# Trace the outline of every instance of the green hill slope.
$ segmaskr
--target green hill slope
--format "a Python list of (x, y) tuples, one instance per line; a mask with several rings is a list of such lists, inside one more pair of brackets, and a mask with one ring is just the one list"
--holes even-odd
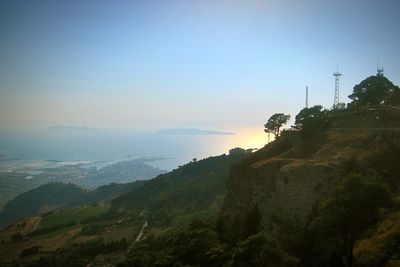
[(100, 201), (107, 201), (123, 193), (141, 186), (146, 182), (142, 181), (137, 181), (129, 184), (113, 184), (102, 186), (94, 190), (90, 191), (73, 184), (55, 183), (50, 183), (28, 191), (17, 196), (8, 202), (6, 204), (0, 215), (0, 227), (5, 227), (8, 223), (21, 218), (35, 216), (39, 215), (62, 208), (79, 206)]
[(192, 217), (197, 215), (202, 216), (209, 214), (216, 214), (219, 206), (222, 202), (226, 190), (225, 185), (228, 176), (230, 167), (248, 154), (245, 150), (239, 149), (232, 149), (229, 155), (224, 155), (213, 157), (190, 163), (168, 173), (160, 175), (154, 179), (149, 181), (141, 187), (130, 192), (113, 199), (111, 208), (114, 212), (121, 211), (132, 211), (136, 212), (147, 211), (150, 225), (163, 227), (176, 225), (183, 222), (181, 220), (188, 220)]

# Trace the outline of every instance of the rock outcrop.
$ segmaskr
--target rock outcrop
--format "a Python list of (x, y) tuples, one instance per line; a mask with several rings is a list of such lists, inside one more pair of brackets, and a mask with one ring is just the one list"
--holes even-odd
[[(262, 219), (262, 227), (273, 233), (282, 229), (294, 228), (301, 229), (305, 227), (311, 215), (319, 200), (331, 193), (335, 185), (343, 176), (352, 171), (371, 172), (383, 176), (392, 188), (399, 188), (399, 180), (400, 167), (398, 163), (400, 159), (400, 133), (395, 130), (400, 127), (399, 116), (397, 112), (373, 109), (362, 113), (346, 114), (330, 118), (330, 127), (328, 131), (312, 140), (303, 141), (299, 132), (285, 132), (276, 140), (233, 166), (227, 184), (227, 192), (220, 216), (226, 227), (226, 231), (231, 232), (235, 231), (234, 225), (240, 220), (244, 219), (247, 211), (251, 210), (252, 206), (257, 205), (260, 211)], [(392, 129), (389, 133), (386, 129)]]

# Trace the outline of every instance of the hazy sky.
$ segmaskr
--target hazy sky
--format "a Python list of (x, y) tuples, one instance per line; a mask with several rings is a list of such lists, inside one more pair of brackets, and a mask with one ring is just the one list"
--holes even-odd
[(334, 79), (332, 75), (338, 63), (341, 73), (341, 100), (346, 101), (354, 85), (368, 76), (376, 73), (377, 56), (385, 70), (385, 75), (396, 84), (400, 84), (400, 56), (399, 52), (400, 0), (370, 1), (366, 0), (358, 1), (174, 1), (18, 1), (0, 2), (0, 129), (43, 128), (54, 125), (72, 125), (112, 129), (117, 128), (148, 130), (173, 127), (193, 127), (234, 131), (248, 127), (262, 126), (275, 111), (289, 113), (294, 117), (304, 105), (305, 85), (310, 86), (310, 103), (330, 107), (333, 101)]

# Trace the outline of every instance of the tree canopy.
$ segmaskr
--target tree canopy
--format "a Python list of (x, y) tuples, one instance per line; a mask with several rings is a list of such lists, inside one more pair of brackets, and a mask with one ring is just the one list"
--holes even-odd
[(249, 238), (244, 241), (240, 242), (233, 252), (231, 267), (238, 267), (244, 266), (253, 267), (260, 266), (269, 267), (275, 267), (279, 266), (284, 267), (291, 267), (298, 266), (298, 259), (291, 256), (284, 251), (276, 240), (270, 238), (262, 233), (258, 233), (260, 234), (250, 236)]
[(264, 125), (265, 129), (264, 131), (267, 133), (271, 133), (274, 134), (275, 137), (279, 136), (281, 127), (289, 121), (290, 117), (290, 115), (288, 115), (281, 113), (276, 113), (271, 116), (266, 124)]
[(303, 138), (308, 138), (322, 132), (327, 129), (328, 125), (327, 113), (321, 105), (316, 105), (309, 108), (305, 108), (300, 111), (298, 115), (296, 115), (295, 120), (295, 125), (292, 127), (297, 130), (301, 130), (301, 135), (302, 133)]
[(389, 190), (381, 180), (380, 177), (370, 177), (355, 173), (351, 173), (341, 181), (334, 191), (331, 197), (322, 202), (319, 208), (319, 215), (314, 219), (314, 223), (317, 229), (319, 228), (321, 233), (323, 232), (325, 236), (338, 237), (343, 245), (342, 251), (344, 251), (347, 262), (347, 266), (351, 267), (353, 262), (353, 251), (355, 243), (362, 233), (375, 224), (379, 219), (381, 209), (389, 206), (392, 200)]
[(377, 74), (379, 75), (369, 77), (362, 81), (354, 87), (353, 92), (349, 97), (352, 101), (352, 105), (376, 105), (380, 104), (391, 105), (400, 105), (400, 88), (394, 84), (382, 74)]

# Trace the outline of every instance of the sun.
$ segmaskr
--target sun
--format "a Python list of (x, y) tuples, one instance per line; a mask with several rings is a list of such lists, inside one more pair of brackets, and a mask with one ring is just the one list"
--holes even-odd
[(236, 132), (235, 137), (233, 141), (235, 147), (240, 147), (245, 149), (249, 149), (254, 148), (259, 149), (265, 146), (268, 142), (268, 141), (272, 142), (274, 138), (272, 134), (268, 134), (264, 132), (262, 128), (245, 128), (247, 129), (243, 129)]

